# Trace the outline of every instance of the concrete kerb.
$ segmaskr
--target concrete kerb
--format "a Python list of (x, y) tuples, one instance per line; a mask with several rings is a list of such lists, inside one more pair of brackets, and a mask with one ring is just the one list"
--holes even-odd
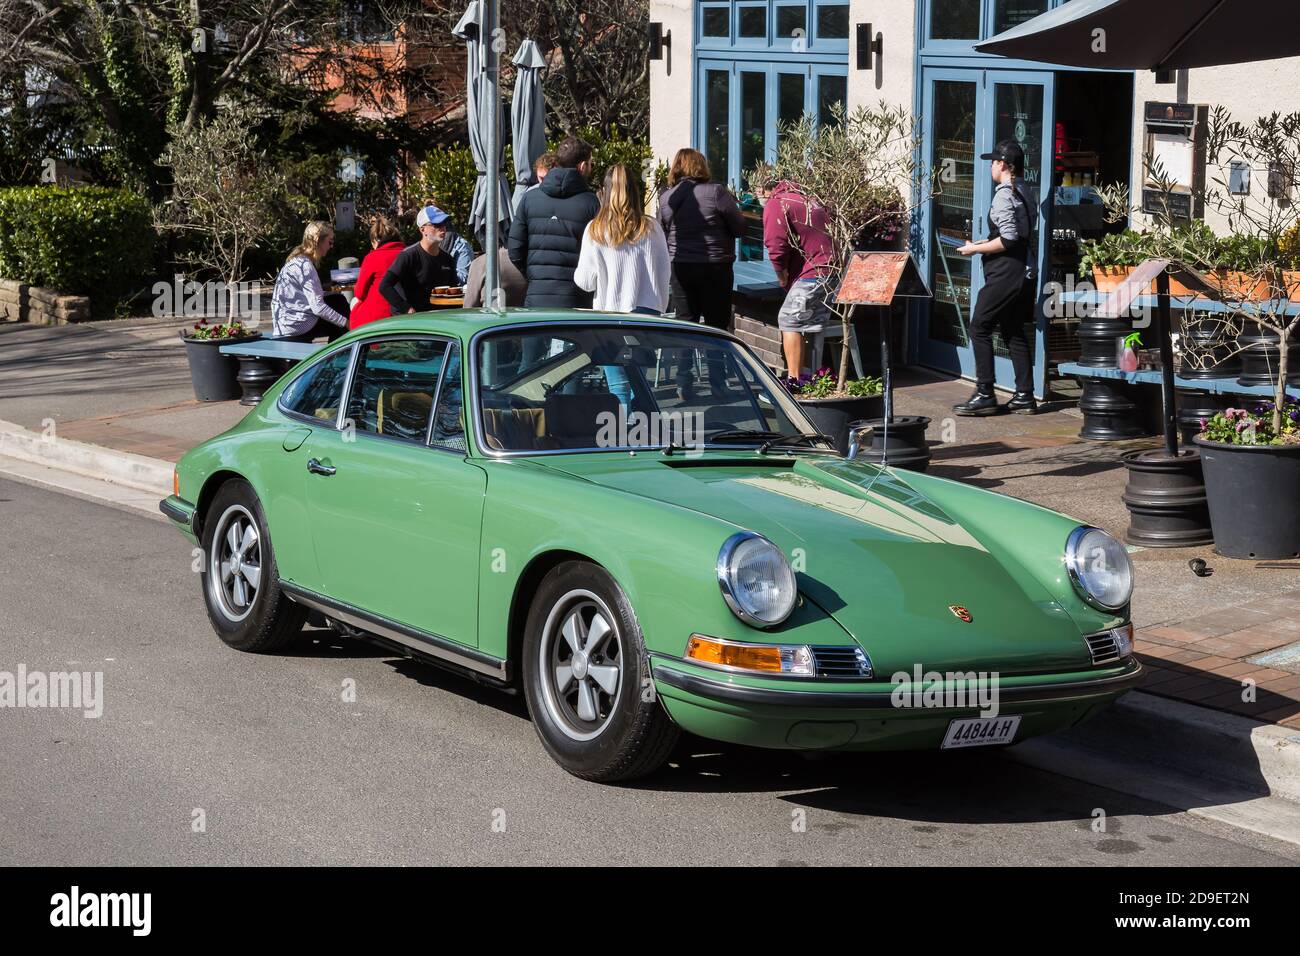
[(0, 455), (37, 463), (125, 486), (134, 489), (158, 494), (160, 498), (172, 494), (173, 465), (169, 462), (80, 442), (60, 438), (36, 433), (14, 423), (0, 420)]

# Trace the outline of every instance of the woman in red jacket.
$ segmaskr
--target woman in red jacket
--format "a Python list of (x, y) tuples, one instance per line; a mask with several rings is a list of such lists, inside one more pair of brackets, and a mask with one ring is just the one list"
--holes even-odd
[(379, 290), (379, 284), (393, 262), (404, 247), (396, 224), (389, 216), (375, 216), (369, 231), (373, 251), (366, 255), (361, 264), (355, 289), (355, 298), (349, 318), (349, 328), (354, 329), (366, 323), (389, 317), (392, 309)]

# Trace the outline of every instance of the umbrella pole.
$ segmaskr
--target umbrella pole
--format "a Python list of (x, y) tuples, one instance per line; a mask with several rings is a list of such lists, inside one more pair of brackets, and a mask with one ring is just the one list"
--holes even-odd
[(485, 240), (486, 270), (483, 302), (485, 309), (501, 310), (504, 304), (501, 300), (499, 269), (499, 217), (500, 148), (499, 123), (499, 54), (497, 48), (498, 0), (483, 0), (483, 34), (481, 40), (485, 46), (485, 60), (484, 83), (488, 106), (488, 125), (486, 143), (488, 162)]
[(1171, 314), (1169, 273), (1163, 269), (1156, 278), (1157, 298), (1157, 338), (1160, 350), (1162, 369), (1162, 405), (1166, 453), (1172, 458), (1177, 457), (1179, 449), (1175, 380), (1171, 336)]

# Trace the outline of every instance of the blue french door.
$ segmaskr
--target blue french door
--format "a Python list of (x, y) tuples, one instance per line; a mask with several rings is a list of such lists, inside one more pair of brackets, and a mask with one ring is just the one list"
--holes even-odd
[[(979, 257), (964, 258), (955, 251), (966, 240), (982, 241), (988, 238), (987, 216), (994, 189), (987, 162), (977, 158), (1002, 138), (1019, 141), (1026, 155), (1025, 181), (1036, 198), (1039, 211), (1037, 229), (1040, 289), (1046, 263), (1053, 140), (1054, 78), (1051, 72), (941, 68), (923, 69), (924, 162), (936, 185), (935, 195), (922, 211), (921, 262), (934, 298), (919, 310), (916, 323), (919, 363), (974, 378), (974, 357), (969, 335), (970, 321), (984, 279)], [(1035, 353), (1035, 391), (1042, 395), (1045, 382), (1046, 320), (1039, 307), (1032, 318)], [(995, 336), (995, 377), (999, 387), (1014, 388), (1014, 377), (1009, 356), (1000, 336)]]

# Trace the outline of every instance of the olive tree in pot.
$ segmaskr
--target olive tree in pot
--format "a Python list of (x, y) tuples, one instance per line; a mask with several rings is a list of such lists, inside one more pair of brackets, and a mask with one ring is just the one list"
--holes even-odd
[[(834, 256), (823, 279), (827, 305), (840, 327), (842, 347), (837, 370), (822, 368), (808, 381), (790, 380), (791, 392), (823, 433), (834, 438), (841, 453), (848, 453), (849, 423), (865, 419), (879, 422), (889, 405), (880, 378), (849, 378), (849, 358), (855, 305), (834, 301), (855, 249), (898, 247), (914, 211), (931, 195), (919, 176), (920, 136), (914, 119), (907, 109), (882, 102), (874, 107), (860, 106), (848, 112), (839, 103), (833, 107), (830, 120), (818, 123), (810, 113), (782, 128), (776, 161), (772, 168), (762, 164), (747, 173), (751, 182), (782, 181), (803, 196), (809, 217), (817, 206), (826, 212), (826, 230)], [(897, 419), (899, 436), (911, 434), (924, 451), (924, 431), (929, 419)], [(798, 237), (792, 234), (791, 243), (798, 249)]]
[(244, 287), (245, 259), (252, 246), (274, 233), (277, 223), (275, 202), (285, 178), (258, 147), (252, 131), (256, 118), (237, 108), (223, 111), (208, 123), (171, 130), (171, 141), (159, 162), (170, 170), (173, 183), (171, 197), (154, 210), (157, 229), (179, 238), (177, 262), (204, 276), (214, 276), (223, 286), (221, 295), (207, 295), (198, 282), (188, 281), (183, 288), (199, 290), (196, 300), (223, 303), (225, 311), (210, 325), (205, 315), (193, 328), (182, 329), (196, 397), (202, 401), (228, 400), (240, 397), (237, 359), (221, 355), (218, 346), (259, 337), (260, 293)]
[[(1300, 558), (1300, 407), (1287, 396), (1290, 341), (1300, 317), (1290, 302), (1292, 275), (1284, 240), (1295, 229), (1300, 211), (1300, 113), (1264, 116), (1249, 124), (1233, 121), (1225, 109), (1215, 108), (1207, 128), (1207, 160), (1217, 171), (1206, 187), (1206, 205), (1225, 214), (1233, 234), (1250, 238), (1251, 261), (1237, 264), (1247, 266), (1248, 280), (1259, 284), (1253, 300), (1229, 302), (1230, 313), (1245, 325), (1252, 325), (1273, 340), (1277, 362), (1272, 399), (1251, 409), (1232, 408), (1210, 418), (1195, 440), (1200, 448), (1216, 550), (1225, 556), (1256, 559)], [(1267, 186), (1244, 196), (1230, 194), (1227, 169), (1236, 164), (1267, 171)]]

